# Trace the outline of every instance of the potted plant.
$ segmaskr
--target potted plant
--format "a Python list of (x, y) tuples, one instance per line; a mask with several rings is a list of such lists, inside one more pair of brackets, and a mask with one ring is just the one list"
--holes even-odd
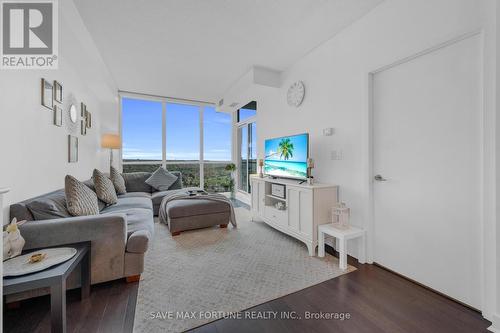
[(230, 187), (231, 195), (231, 199), (235, 199), (235, 172), (237, 169), (236, 165), (234, 163), (230, 163), (225, 166), (225, 170), (231, 172), (231, 178), (229, 186)]

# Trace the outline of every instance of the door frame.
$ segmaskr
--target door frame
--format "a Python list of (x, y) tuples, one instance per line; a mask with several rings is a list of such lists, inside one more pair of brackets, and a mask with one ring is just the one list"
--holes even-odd
[[(480, 40), (480, 66), (481, 70), (479, 83), (480, 98), (479, 107), (481, 145), (480, 150), (480, 177), (481, 181), (480, 188), (481, 197), (479, 198), (481, 208), (479, 225), (480, 229), (480, 256), (479, 261), (480, 269), (479, 274), (481, 299), (480, 303), (483, 316), (488, 318), (491, 313), (485, 313), (485, 300), (486, 296), (485, 275), (494, 273), (495, 267), (487, 267), (484, 262), (484, 252), (495, 246), (489, 243), (485, 236), (492, 226), (485, 223), (495, 224), (495, 218), (491, 219), (491, 201), (495, 205), (495, 194), (491, 192), (491, 184), (495, 184), (495, 177), (485, 171), (494, 163), (494, 158), (483, 153), (490, 147), (495, 147), (495, 125), (486, 122), (491, 116), (491, 112), (496, 110), (486, 109), (485, 102), (484, 78), (486, 69), (484, 52), (485, 46), (485, 38), (483, 29), (478, 29), (454, 37), (416, 53), (370, 71), (367, 75), (366, 96), (367, 106), (364, 116), (365, 127), (364, 154), (364, 181), (366, 189), (365, 205), (367, 234), (366, 241), (366, 254), (367, 262), (372, 264), (374, 260), (374, 232), (375, 228), (374, 213), (374, 184), (373, 180), (374, 174), (374, 100), (373, 91), (375, 74), (384, 71), (472, 37), (479, 36)], [(486, 118), (486, 112), (490, 113)]]

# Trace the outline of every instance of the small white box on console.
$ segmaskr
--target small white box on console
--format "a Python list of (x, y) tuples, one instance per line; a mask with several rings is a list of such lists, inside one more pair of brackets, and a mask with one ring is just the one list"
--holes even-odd
[(286, 193), (285, 189), (285, 185), (272, 183), (271, 186), (271, 195), (281, 198), (285, 199), (285, 193)]

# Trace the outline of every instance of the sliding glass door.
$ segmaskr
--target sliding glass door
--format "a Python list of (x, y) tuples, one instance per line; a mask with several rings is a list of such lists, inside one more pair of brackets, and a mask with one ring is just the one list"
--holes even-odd
[(250, 175), (257, 173), (257, 162), (256, 139), (256, 122), (249, 122), (251, 123), (246, 123), (238, 127), (239, 149), (239, 177), (238, 188), (239, 190), (251, 194)]
[(249, 134), (248, 127), (250, 127), (246, 124), (238, 128), (238, 133), (240, 145), (239, 168), (240, 172), (239, 173), (239, 190), (250, 193), (248, 186), (249, 182), (248, 171), (249, 141)]

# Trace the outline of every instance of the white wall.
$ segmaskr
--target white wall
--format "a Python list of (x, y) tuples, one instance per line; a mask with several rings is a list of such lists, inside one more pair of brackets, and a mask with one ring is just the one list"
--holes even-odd
[(493, 325), (498, 332), (500, 332), (500, 222), (497, 217), (500, 217), (500, 197), (499, 193), (500, 185), (500, 129), (500, 104), (500, 2), (496, 2), (495, 38), (496, 44), (496, 55), (495, 59), (496, 73), (496, 78), (495, 82), (496, 86), (496, 130), (496, 163), (495, 167), (496, 171), (496, 201), (496, 218), (495, 231), (496, 236), (493, 240), (493, 242), (496, 246), (496, 256), (491, 260), (496, 263), (496, 286), (493, 290), (496, 297), (496, 312), (493, 317)]
[[(118, 131), (118, 109), (117, 88), (107, 69), (104, 65), (72, 1), (59, 1), (59, 70), (5, 70), (0, 72), (0, 187), (11, 187), (11, 192), (6, 195), (4, 215), (9, 204), (65, 186), (63, 177), (68, 173), (82, 180), (90, 178), (93, 168), (108, 168), (108, 152), (100, 150), (100, 136), (102, 131)], [(67, 137), (70, 132), (66, 126), (68, 122), (67, 113), (71, 101), (77, 104), (80, 111), (80, 102), (85, 102), (93, 117), (93, 128), (88, 131), (86, 136), (81, 136), (77, 130), (73, 134), (79, 136), (79, 163), (68, 163), (68, 148)], [(63, 127), (53, 126), (53, 112), (40, 105), (40, 79), (57, 80), (62, 83), (64, 96), (63, 105)]]
[[(368, 215), (368, 125), (367, 121), (368, 103), (368, 73), (374, 70), (471, 31), (483, 30), (484, 50), (490, 52), (484, 54), (485, 74), (492, 70), (495, 59), (494, 41), (496, 37), (488, 22), (495, 21), (495, 15), (491, 13), (491, 8), (495, 8), (495, 0), (445, 0), (427, 1), (405, 0), (386, 0), (365, 16), (311, 52), (283, 73), (281, 88), (267, 94), (253, 97), (258, 101), (258, 142), (259, 158), (262, 158), (264, 139), (308, 131), (311, 138), (311, 155), (315, 160), (316, 168), (313, 173), (317, 181), (338, 184), (341, 189), (340, 198), (352, 207), (352, 221), (354, 225), (367, 226)], [(495, 121), (485, 127), (485, 139), (488, 143), (485, 152), (485, 175), (490, 183), (495, 184)], [(286, 92), (291, 83), (300, 79), (306, 84), (306, 98), (299, 109), (288, 107), (286, 103)], [(494, 310), (495, 293), (490, 294), (495, 283), (495, 256), (485, 258), (486, 271), (490, 277), (486, 287), (485, 313), (490, 316)], [(490, 121), (495, 119), (495, 105), (494, 80), (485, 75), (484, 86), (485, 118)], [(484, 187), (490, 200), (485, 202), (485, 232), (495, 231), (494, 187)], [(332, 150), (342, 151), (344, 160), (330, 160)], [(335, 134), (330, 137), (322, 136), (322, 128), (335, 127)], [(496, 240), (490, 238), (489, 245)], [(353, 248), (352, 254), (357, 255)], [(478, 220), (478, 229), (481, 224)]]

